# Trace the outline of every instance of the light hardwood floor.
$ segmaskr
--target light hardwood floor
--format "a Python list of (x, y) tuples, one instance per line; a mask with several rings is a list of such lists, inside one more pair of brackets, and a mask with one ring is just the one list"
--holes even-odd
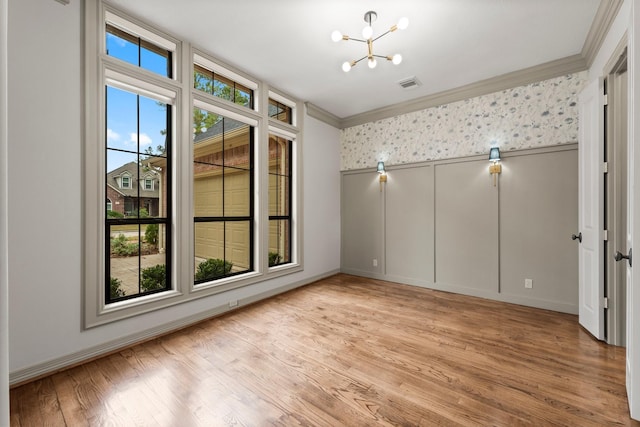
[(11, 390), (11, 426), (269, 426), (273, 425), (334, 426), (532, 425), (601, 426), (609, 425), (640, 425), (629, 419), (625, 388), (625, 349), (606, 345), (591, 338), (579, 325), (575, 316), (340, 274), (271, 299)]

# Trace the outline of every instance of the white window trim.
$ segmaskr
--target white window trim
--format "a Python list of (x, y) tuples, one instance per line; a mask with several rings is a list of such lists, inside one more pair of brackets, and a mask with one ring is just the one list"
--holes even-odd
[(135, 24), (131, 18), (126, 19), (110, 10), (105, 10), (105, 21), (113, 26), (132, 34), (136, 34), (140, 38), (150, 42), (169, 51), (176, 51), (177, 47), (177, 44), (169, 40), (165, 37), (159, 36), (158, 34), (148, 30), (140, 25)]
[(228, 67), (223, 66), (199, 53), (193, 53), (193, 62), (198, 65), (199, 65), (206, 69), (236, 82), (250, 89), (254, 90), (254, 92), (258, 90), (259, 86), (256, 82), (232, 70)]
[[(258, 285), (264, 281), (303, 270), (302, 255), (302, 202), (301, 127), (269, 120), (267, 107), (269, 94), (275, 94), (265, 84), (222, 66), (202, 51), (191, 47), (188, 43), (167, 35), (99, 1), (86, 3), (85, 10), (85, 141), (99, 141), (85, 146), (84, 229), (83, 251), (85, 258), (83, 298), (84, 302), (84, 328), (90, 328), (215, 294), (250, 285)], [(173, 266), (173, 290), (109, 304), (104, 304), (105, 208), (105, 121), (104, 89), (106, 84), (152, 98), (173, 106), (173, 207), (172, 257), (170, 261)], [(179, 141), (192, 141), (192, 110), (195, 105), (255, 127), (254, 169), (255, 173), (254, 271), (194, 287), (194, 255), (193, 216), (190, 193), (193, 179), (192, 156), (193, 144), (184, 144)], [(292, 262), (268, 269), (268, 197), (260, 197), (268, 188), (268, 144), (260, 142), (267, 141), (269, 132), (285, 136), (294, 142), (292, 165), (294, 206), (292, 210)], [(166, 78), (105, 55), (105, 16), (113, 24), (163, 47), (175, 47), (173, 55), (174, 79)], [(254, 90), (254, 110), (199, 93), (193, 87), (193, 66), (195, 62)], [(285, 98), (283, 103), (292, 107), (295, 123), (301, 123), (301, 104)], [(159, 42), (156, 37), (166, 41), (166, 45)]]
[[(180, 67), (178, 66), (180, 49), (178, 40), (163, 32), (157, 29), (153, 29), (139, 20), (125, 14), (106, 4), (102, 0), (98, 0), (99, 5), (90, 5), (97, 6), (101, 17), (98, 21), (98, 28), (104, 29), (105, 23), (109, 23), (115, 27), (134, 35), (174, 53), (173, 55), (172, 80), (179, 80), (183, 77), (179, 75)], [(98, 41), (100, 48), (99, 52), (106, 55), (106, 37), (101, 37)], [(95, 14), (96, 12), (87, 10), (86, 13), (90, 13)], [(147, 71), (158, 76), (161, 75)]]

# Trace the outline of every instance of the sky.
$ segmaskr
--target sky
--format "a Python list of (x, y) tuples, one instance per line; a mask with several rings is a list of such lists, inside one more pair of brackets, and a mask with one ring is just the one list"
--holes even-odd
[[(107, 152), (107, 173), (131, 161), (138, 162), (138, 153), (143, 153), (151, 146), (157, 153), (156, 146), (164, 146), (165, 140), (163, 133), (167, 128), (166, 105), (153, 99), (108, 86), (106, 90), (107, 102), (107, 128), (106, 132)], [(107, 51), (109, 55), (165, 76), (168, 64), (166, 58), (142, 47), (139, 51), (137, 44), (108, 33), (106, 41)]]

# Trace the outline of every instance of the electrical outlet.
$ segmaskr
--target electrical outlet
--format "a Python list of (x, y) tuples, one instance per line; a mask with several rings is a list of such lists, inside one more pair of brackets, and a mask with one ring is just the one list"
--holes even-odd
[(238, 305), (238, 300), (232, 300), (230, 301), (229, 302), (229, 306), (230, 308), (237, 307)]
[(533, 280), (531, 279), (525, 279), (525, 288), (530, 289), (532, 288), (533, 284)]
[(378, 265), (378, 261), (377, 259), (373, 259), (373, 267), (377, 267)]

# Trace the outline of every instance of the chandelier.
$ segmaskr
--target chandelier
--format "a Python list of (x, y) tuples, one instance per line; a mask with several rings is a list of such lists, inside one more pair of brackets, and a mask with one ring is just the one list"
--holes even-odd
[(347, 35), (343, 35), (338, 29), (332, 33), (331, 37), (334, 42), (342, 40), (346, 41), (351, 40), (367, 44), (367, 54), (361, 58), (356, 60), (344, 62), (342, 66), (343, 71), (347, 72), (359, 62), (366, 58), (368, 63), (369, 68), (374, 69), (377, 64), (376, 58), (383, 58), (391, 62), (396, 65), (400, 64), (403, 57), (399, 54), (388, 56), (377, 55), (373, 53), (373, 42), (398, 29), (402, 30), (408, 28), (408, 18), (404, 17), (399, 20), (397, 24), (392, 26), (389, 30), (374, 39), (373, 34), (372, 24), (377, 18), (377, 13), (374, 11), (367, 11), (364, 16), (364, 20), (367, 24), (362, 31), (362, 39), (353, 38)]

